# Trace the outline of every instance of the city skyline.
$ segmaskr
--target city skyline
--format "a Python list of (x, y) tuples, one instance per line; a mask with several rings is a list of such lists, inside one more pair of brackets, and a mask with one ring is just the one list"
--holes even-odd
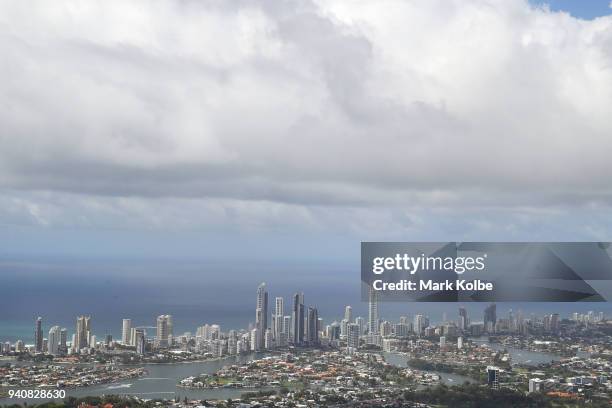
[[(266, 283), (260, 283), (256, 293), (255, 320), (246, 327), (238, 328), (230, 328), (214, 322), (205, 323), (231, 331), (250, 331), (257, 344), (255, 350), (267, 349), (265, 341), (266, 333), (270, 334), (278, 346), (290, 344), (295, 345), (317, 344), (320, 330), (319, 322), (323, 321), (328, 331), (330, 325), (336, 324), (342, 335), (348, 335), (350, 331), (349, 325), (362, 321), (358, 325), (362, 334), (379, 334), (382, 322), (391, 322), (395, 319), (378, 315), (379, 303), (374, 291), (370, 291), (370, 299), (367, 307), (368, 313), (367, 318), (353, 314), (353, 305), (346, 305), (333, 321), (327, 321), (319, 318), (316, 306), (305, 306), (303, 293), (295, 292), (293, 296), (293, 310), (291, 315), (282, 315), (282, 319), (275, 319), (276, 310), (284, 310), (284, 296), (275, 296), (275, 309), (268, 311), (267, 304), (268, 293)], [(439, 325), (451, 322), (460, 330), (466, 330), (470, 324), (482, 324), (484, 333), (491, 333), (498, 319), (513, 321), (515, 314), (518, 321), (543, 317), (544, 327), (556, 327), (561, 319), (580, 320), (587, 316), (587, 320), (595, 322), (602, 320), (607, 316), (605, 312), (590, 304), (592, 310), (585, 313), (573, 312), (565, 316), (553, 311), (539, 315), (532, 313), (527, 314), (520, 308), (510, 307), (502, 312), (503, 316), (497, 314), (497, 303), (482, 304), (482, 319), (471, 317), (464, 304), (453, 304), (456, 314), (456, 319), (447, 319), (452, 308), (447, 303), (448, 310), (441, 312), (439, 320), (420, 310), (427, 307), (416, 308), (413, 314), (408, 313), (395, 318), (401, 325), (412, 319), (409, 325), (414, 332), (420, 336), (430, 324)], [(91, 327), (92, 316), (79, 315), (76, 319), (76, 328), (72, 336), (72, 341), (68, 342), (68, 328), (53, 325), (49, 330), (49, 337), (44, 336), (43, 316), (36, 317), (33, 339), (34, 351), (41, 351), (43, 347), (43, 339), (48, 348), (66, 347), (67, 342), (76, 352), (91, 345), (91, 338), (96, 344), (96, 336)], [(132, 326), (132, 319), (124, 316), (118, 338), (111, 332), (99, 333), (97, 339), (107, 342), (111, 338), (125, 345), (136, 346), (146, 338), (153, 339), (156, 347), (168, 347), (168, 339), (180, 335), (173, 330), (173, 315), (157, 315), (155, 327), (144, 324)], [(275, 331), (274, 326), (278, 320), (282, 322), (282, 329)], [(194, 330), (181, 333), (197, 333), (200, 327), (197, 323)], [(312, 337), (312, 327), (316, 328), (316, 337)], [(284, 342), (277, 338), (277, 334), (284, 336)], [(424, 303), (408, 303), (415, 307)], [(287, 332), (287, 321), (292, 326)], [(507, 301), (501, 305), (512, 306)], [(148, 334), (154, 330), (154, 335)], [(5, 341), (0, 337), (0, 343)], [(263, 337), (259, 339), (260, 332)], [(367, 326), (367, 331), (362, 329)]]

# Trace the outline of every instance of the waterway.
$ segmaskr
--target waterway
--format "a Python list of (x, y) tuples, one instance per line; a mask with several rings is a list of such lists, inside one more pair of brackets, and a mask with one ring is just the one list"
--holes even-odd
[[(561, 360), (565, 357), (556, 354), (543, 352), (532, 351), (506, 346), (502, 344), (489, 342), (487, 337), (481, 337), (479, 338), (475, 338), (469, 339), (475, 343), (488, 345), (491, 349), (496, 351), (507, 350), (510, 357), (512, 365), (526, 365), (535, 366)], [(589, 353), (583, 352), (578, 352), (576, 356), (584, 358), (589, 357)]]
[[(466, 382), (474, 383), (478, 381), (470, 377), (457, 374), (440, 372), (438, 371), (427, 371), (428, 373), (432, 373), (437, 374), (440, 378), (440, 383), (448, 385), (460, 385)], [(385, 360), (391, 364), (401, 367), (408, 367), (407, 362), (409, 358), (405, 355), (394, 353), (384, 353)]]
[[(227, 365), (244, 363), (263, 356), (265, 354), (248, 354), (239, 356), (234, 356), (221, 359), (199, 362), (164, 364), (145, 364), (141, 366), (147, 370), (147, 375), (136, 379), (131, 379), (115, 383), (67, 390), (67, 395), (76, 397), (114, 394), (138, 396), (147, 399), (159, 398), (163, 399), (182, 398), (206, 400), (218, 399), (239, 398), (242, 393), (259, 390), (260, 389), (237, 388), (202, 389), (188, 389), (177, 386), (178, 380), (203, 373), (212, 373)], [(494, 350), (508, 350), (514, 364), (536, 365), (561, 359), (561, 356), (549, 353), (527, 351), (488, 342), (488, 338), (479, 338), (472, 341), (488, 344)], [(441, 382), (447, 385), (457, 385), (466, 382), (475, 382), (475, 379), (462, 375), (431, 371), (440, 376)], [(385, 353), (385, 358), (389, 363), (403, 367), (407, 366), (407, 357), (403, 355), (394, 353)], [(5, 398), (0, 400), (1, 405), (25, 401)], [(42, 401), (35, 401), (29, 400), (29, 404)]]
[[(176, 386), (181, 379), (203, 373), (212, 373), (228, 365), (244, 363), (263, 356), (263, 354), (248, 354), (209, 361), (165, 364), (145, 364), (140, 366), (147, 370), (147, 375), (139, 378), (125, 380), (120, 382), (66, 390), (66, 395), (76, 397), (110, 395), (132, 395), (147, 399), (163, 399), (182, 398), (206, 400), (218, 399), (239, 398), (242, 393), (260, 390), (245, 388), (191, 389)], [(44, 400), (25, 400), (4, 398), (0, 400), (0, 405), (26, 402), (30, 404)]]

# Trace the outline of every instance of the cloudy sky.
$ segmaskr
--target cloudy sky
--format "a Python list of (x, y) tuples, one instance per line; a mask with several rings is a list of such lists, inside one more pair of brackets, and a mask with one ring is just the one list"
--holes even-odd
[(4, 1), (0, 8), (0, 255), (5, 257), (58, 256), (212, 257), (234, 253), (271, 259), (277, 256), (355, 260), (360, 240), (609, 240), (612, 233), (612, 13), (609, 2), (553, 2), (549, 5), (522, 0), (344, 1), (154, 1), (144, 7), (140, 1)]

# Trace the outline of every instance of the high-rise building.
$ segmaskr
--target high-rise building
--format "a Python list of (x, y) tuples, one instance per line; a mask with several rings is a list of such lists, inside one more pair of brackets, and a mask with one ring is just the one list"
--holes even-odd
[(91, 320), (90, 316), (80, 316), (77, 318), (75, 338), (75, 343), (73, 346), (74, 351), (78, 353), (83, 349), (89, 347), (89, 337), (91, 333)]
[(230, 336), (228, 339), (228, 354), (231, 355), (236, 355), (238, 352), (238, 341), (236, 336)]
[(302, 345), (304, 341), (304, 313), (305, 315), (304, 306), (304, 293), (295, 293), (293, 296), (292, 323), (293, 323), (292, 341), (294, 345)]
[(485, 331), (490, 332), (494, 332), (495, 330), (495, 326), (497, 321), (496, 308), (496, 304), (493, 303), (484, 309), (484, 327)]
[(145, 354), (146, 346), (146, 341), (144, 329), (140, 328), (136, 328), (134, 337), (133, 342), (136, 347), (136, 351), (139, 355), (143, 355)]
[(61, 330), (59, 326), (54, 326), (49, 329), (48, 344), (48, 350), (49, 354), (56, 355), (60, 355), (61, 334)]
[(217, 324), (213, 324), (209, 326), (208, 335), (211, 340), (215, 340), (220, 338), (221, 334), (221, 329), (219, 325)]
[(340, 322), (340, 334), (343, 338), (347, 336), (348, 334), (348, 326), (350, 323), (350, 321), (345, 318)]
[(173, 344), (174, 337), (173, 324), (173, 316), (169, 314), (166, 317), (168, 329), (168, 345), (171, 347)]
[(348, 322), (352, 322), (353, 317), (352, 314), (352, 308), (349, 304), (345, 307), (344, 320), (345, 318)]
[(439, 340), (439, 347), (441, 350), (445, 349), (446, 345), (446, 338), (445, 336), (441, 336)]
[(264, 334), (264, 348), (267, 350), (273, 349), (274, 347), (273, 335), (271, 329), (267, 329)]
[(122, 321), (122, 344), (125, 345), (132, 345), (132, 341), (131, 336), (132, 323), (131, 319), (126, 319), (125, 317)]
[(312, 307), (308, 308), (307, 320), (308, 344), (312, 346), (319, 344), (319, 340), (318, 313), (317, 309)]
[(382, 336), (390, 336), (393, 332), (393, 325), (388, 321), (384, 321), (380, 323), (379, 328), (379, 334)]
[(378, 306), (378, 295), (372, 286), (369, 289), (368, 320), (368, 334), (378, 334), (379, 325)]
[(366, 329), (366, 323), (364, 318), (360, 316), (356, 318), (355, 319), (355, 323), (359, 326), (360, 330), (360, 334), (361, 334), (365, 333)]
[(161, 315), (157, 317), (156, 330), (155, 346), (159, 348), (166, 348), (170, 346), (171, 332), (171, 327), (172, 321), (171, 315)]
[(392, 330), (394, 334), (398, 337), (408, 337), (409, 335), (410, 329), (410, 325), (405, 323), (399, 323), (393, 325), (393, 329)]
[(528, 392), (531, 393), (537, 392), (541, 391), (542, 381), (541, 379), (537, 378), (533, 378), (529, 380), (529, 385)]
[(560, 325), (559, 318), (559, 314), (555, 313), (551, 315), (551, 330), (553, 333), (557, 333), (559, 330)]
[(459, 307), (458, 312), (459, 316), (458, 321), (458, 327), (461, 331), (466, 330), (469, 325), (469, 320), (467, 310), (465, 307)]
[(490, 387), (494, 389), (498, 389), (499, 387), (499, 373), (500, 369), (497, 367), (492, 366), (488, 366), (487, 369), (487, 382)]
[(277, 345), (282, 346), (286, 338), (284, 334), (283, 328), (284, 310), (284, 301), (283, 297), (275, 297), (275, 310), (273, 320), (273, 336), (275, 340)]
[(265, 283), (261, 283), (257, 289), (256, 308), (255, 327), (258, 333), (257, 338), (258, 343), (257, 345), (257, 349), (263, 349), (265, 341), (265, 332), (268, 328), (267, 324), (268, 308), (268, 294)]
[(257, 351), (259, 342), (258, 339), (258, 332), (257, 328), (255, 328), (251, 330), (250, 335), (250, 350), (253, 351)]
[(292, 316), (288, 315), (283, 317), (283, 333), (286, 340), (287, 341), (291, 338), (292, 328), (291, 321), (291, 317)]
[(43, 336), (42, 321), (42, 317), (38, 317), (36, 320), (35, 327), (35, 351), (38, 352), (43, 352)]
[(419, 335), (420, 337), (423, 333), (423, 329), (425, 328), (425, 321), (424, 316), (420, 314), (416, 314), (414, 317), (414, 322), (413, 327), (415, 334)]
[(351, 349), (355, 350), (359, 348), (360, 334), (360, 329), (358, 324), (353, 323), (348, 325), (347, 342), (347, 347), (349, 350)]
[[(331, 342), (332, 341), (339, 340), (340, 338), (341, 332), (341, 328), (339, 323), (335, 321), (330, 325), (328, 327), (328, 336)], [(348, 329), (347, 332), (348, 334)]]
[(60, 348), (61, 354), (67, 354), (68, 349), (67, 348), (67, 329), (65, 328), (61, 328), (60, 333)]

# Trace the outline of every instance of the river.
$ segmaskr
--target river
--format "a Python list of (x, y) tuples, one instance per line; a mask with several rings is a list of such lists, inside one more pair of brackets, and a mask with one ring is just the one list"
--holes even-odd
[[(189, 389), (177, 387), (178, 381), (186, 377), (193, 376), (203, 373), (212, 373), (227, 365), (246, 362), (264, 356), (264, 354), (248, 354), (209, 361), (185, 363), (163, 364), (145, 364), (141, 366), (146, 369), (148, 374), (140, 378), (127, 380), (112, 384), (106, 384), (82, 388), (67, 390), (67, 395), (76, 397), (89, 396), (98, 396), (108, 394), (133, 395), (148, 399), (160, 398), (169, 399), (176, 397), (194, 399), (216, 399), (239, 398), (243, 392), (255, 391), (259, 389), (231, 388), (207, 389)], [(554, 354), (528, 351), (491, 343), (485, 338), (479, 338), (472, 341), (488, 344), (493, 350), (507, 349), (512, 359), (512, 364), (521, 364), (536, 365), (561, 359), (562, 357)], [(447, 385), (453, 385), (462, 384), (467, 381), (474, 382), (472, 378), (462, 375), (431, 371), (440, 376), (441, 382)], [(391, 353), (384, 353), (385, 358), (389, 363), (406, 368), (407, 357), (399, 354)], [(0, 405), (24, 402), (23, 400), (5, 398), (0, 400)], [(29, 400), (28, 403), (43, 402)]]
[[(440, 372), (438, 371), (427, 371), (425, 372), (437, 374), (440, 378), (440, 383), (448, 385), (460, 385), (466, 382), (478, 382), (473, 378), (457, 374)], [(384, 353), (385, 360), (391, 364), (396, 366), (403, 367), (408, 367), (407, 365), (408, 357), (405, 355), (394, 353)]]
[[(533, 366), (560, 360), (565, 357), (552, 353), (531, 351), (502, 345), (502, 344), (489, 342), (487, 338), (482, 337), (478, 338), (472, 338), (471, 341), (478, 344), (485, 344), (497, 351), (506, 349), (511, 357), (511, 361), (513, 365), (521, 364)], [(583, 352), (578, 352), (576, 356), (584, 358), (589, 357), (589, 353)]]
[[(147, 375), (139, 378), (125, 380), (117, 383), (97, 385), (88, 387), (66, 390), (67, 395), (75, 397), (109, 395), (107, 394), (124, 395), (132, 395), (148, 399), (169, 399), (177, 397), (182, 398), (186, 397), (190, 399), (216, 399), (239, 398), (242, 393), (250, 391), (255, 391), (259, 389), (237, 388), (199, 389), (189, 389), (176, 386), (178, 381), (186, 377), (193, 376), (203, 373), (212, 373), (227, 365), (244, 363), (263, 356), (263, 354), (249, 354), (238, 356), (234, 356), (216, 360), (197, 362), (162, 364), (146, 364), (142, 365), (147, 371)], [(30, 404), (44, 400), (25, 400), (4, 398), (0, 400), (0, 405), (17, 403), (26, 401)]]

